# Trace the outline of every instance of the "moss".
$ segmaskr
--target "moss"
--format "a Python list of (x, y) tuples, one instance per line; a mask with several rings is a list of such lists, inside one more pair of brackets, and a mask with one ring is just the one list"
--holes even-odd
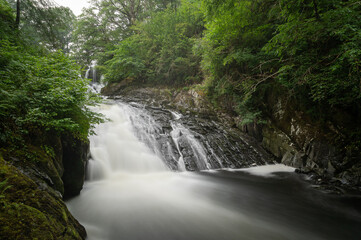
[(13, 239), (54, 239), (55, 236), (52, 233), (53, 228), (53, 224), (49, 221), (45, 214), (35, 208), (29, 206), (22, 203), (17, 203), (4, 201), (2, 204), (2, 214), (0, 214), (0, 219), (2, 223), (2, 231), (5, 235), (4, 237), (12, 236), (17, 237)]
[(7, 178), (7, 184), (12, 186), (3, 193), (4, 197), (0, 199), (0, 239), (77, 239), (85, 239), (85, 230), (72, 216), (61, 199), (51, 195), (48, 191), (39, 189), (38, 185), (31, 179), (23, 174), (17, 169), (9, 163), (5, 161), (3, 157), (0, 157), (0, 182)]
[[(38, 145), (28, 144), (20, 149), (7, 149), (9, 150), (2, 149), (3, 155), (6, 160), (10, 162), (16, 167), (23, 170), (27, 170), (27, 175), (33, 179), (37, 178), (51, 187), (62, 194), (64, 194), (64, 190), (63, 183), (61, 177), (62, 172), (62, 168), (58, 166), (58, 159), (47, 154), (42, 145), (36, 146)], [(40, 174), (45, 173), (47, 174)]]

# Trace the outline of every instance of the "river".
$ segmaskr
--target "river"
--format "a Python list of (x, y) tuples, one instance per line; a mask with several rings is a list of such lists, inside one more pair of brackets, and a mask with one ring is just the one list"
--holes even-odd
[[(169, 129), (164, 132), (156, 117), (139, 104), (113, 101), (98, 107), (97, 111), (102, 113), (111, 120), (100, 125), (95, 130), (97, 135), (90, 137), (91, 157), (88, 166), (88, 178), (80, 195), (68, 201), (67, 205), (72, 213), (86, 228), (89, 240), (131, 240), (135, 239), (154, 240), (195, 240), (298, 239), (361, 239), (361, 217), (358, 205), (360, 199), (349, 197), (339, 197), (325, 194), (315, 190), (299, 175), (294, 173), (294, 169), (281, 165), (254, 166), (260, 165), (257, 157), (250, 156), (251, 161), (246, 164), (256, 167), (239, 169), (235, 162), (226, 159), (213, 145), (214, 141), (204, 139), (180, 121), (184, 116), (176, 112), (170, 112)], [(240, 158), (234, 160), (247, 162), (247, 155), (232, 155), (227, 158)], [(233, 152), (242, 151), (236, 142)]]

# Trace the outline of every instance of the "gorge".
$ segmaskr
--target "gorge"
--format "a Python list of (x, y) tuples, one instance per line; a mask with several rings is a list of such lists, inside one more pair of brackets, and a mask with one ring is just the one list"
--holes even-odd
[(188, 239), (192, 240), (285, 239), (361, 239), (361, 60), (361, 0), (89, 0), (81, 12), (73, 13), (74, 6), (86, 1), (56, 0), (0, 0), (0, 239), (47, 240)]

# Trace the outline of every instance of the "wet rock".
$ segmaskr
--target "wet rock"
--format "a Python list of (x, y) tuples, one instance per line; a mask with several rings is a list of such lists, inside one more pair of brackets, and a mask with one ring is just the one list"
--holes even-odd
[(85, 169), (89, 156), (89, 143), (69, 136), (64, 136), (62, 141), (63, 147), (63, 157), (64, 173), (62, 179), (64, 183), (64, 187), (65, 191), (64, 193), (64, 197), (67, 198), (78, 195), (80, 192), (83, 186), (85, 178)]
[[(178, 161), (182, 155), (185, 167), (189, 171), (196, 171), (211, 168), (231, 168), (248, 167), (255, 163), (259, 165), (275, 161), (271, 155), (265, 151), (257, 140), (247, 136), (235, 128), (226, 126), (220, 121), (214, 118), (215, 114), (207, 114), (205, 110), (202, 113), (194, 112), (201, 105), (205, 103), (200, 100), (191, 100), (197, 93), (179, 92), (173, 95), (178, 99), (174, 100), (179, 108), (175, 109), (178, 112), (183, 112), (188, 115), (176, 117), (172, 114), (173, 109), (162, 105), (162, 108), (157, 107), (156, 102), (167, 97), (161, 96), (155, 96), (158, 90), (143, 89), (139, 89), (126, 93), (121, 100), (131, 103), (135, 107), (145, 109), (154, 119), (156, 123), (162, 131), (162, 136), (155, 132), (152, 133), (158, 141), (161, 154), (164, 160), (171, 169), (179, 168), (180, 164)], [(155, 148), (150, 146), (155, 152), (159, 151)], [(169, 142), (170, 138), (177, 138)]]
[(295, 152), (287, 151), (283, 156), (281, 162), (282, 163), (286, 165), (291, 166), (297, 168), (303, 168), (305, 164), (305, 159), (306, 161), (307, 157), (304, 152)]

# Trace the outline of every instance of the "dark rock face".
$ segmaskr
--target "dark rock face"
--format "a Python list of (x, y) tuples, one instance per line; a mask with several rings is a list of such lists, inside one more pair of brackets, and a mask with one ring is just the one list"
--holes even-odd
[[(163, 159), (172, 170), (182, 170), (195, 171), (207, 169), (248, 167), (258, 165), (274, 162), (273, 157), (266, 151), (262, 148), (260, 143), (233, 127), (228, 126), (219, 121), (217, 117), (208, 104), (199, 96), (191, 92), (178, 92), (172, 93), (168, 90), (154, 89), (136, 89), (113, 98), (127, 102), (132, 106), (136, 108), (141, 108), (149, 113), (154, 119), (158, 127), (152, 134), (156, 140), (158, 146), (154, 146), (154, 141), (147, 142), (146, 138), (139, 136), (139, 138), (144, 140), (153, 151), (163, 158)], [(172, 98), (179, 99), (173, 101)]]
[(316, 179), (317, 184), (321, 183), (327, 187), (334, 188), (326, 185), (336, 183), (350, 189), (359, 191), (361, 185), (360, 181), (361, 171), (359, 161), (351, 160), (352, 158), (357, 159), (361, 159), (361, 153), (356, 153), (357, 156), (350, 157), (346, 151), (333, 143), (331, 139), (341, 134), (338, 129), (341, 129), (343, 125), (351, 124), (347, 114), (343, 120), (339, 117), (338, 121), (322, 123), (312, 120), (308, 114), (301, 110), (297, 102), (291, 100), (281, 94), (269, 93), (266, 97), (267, 106), (264, 111), (268, 113), (269, 118), (267, 124), (257, 131), (262, 131), (262, 145), (275, 156), (284, 164), (298, 168), (298, 172), (310, 174), (311, 178)]
[(79, 194), (83, 186), (85, 178), (85, 169), (86, 165), (89, 155), (89, 143), (76, 139), (69, 137), (63, 137), (62, 143), (63, 149), (63, 161), (64, 173), (62, 177), (63, 182), (65, 191), (64, 194), (64, 198), (68, 198)]
[(115, 95), (119, 92), (125, 88), (131, 83), (131, 79), (126, 79), (118, 83), (111, 83), (106, 86), (102, 89), (101, 90), (101, 94), (104, 95), (110, 96), (111, 95)]

